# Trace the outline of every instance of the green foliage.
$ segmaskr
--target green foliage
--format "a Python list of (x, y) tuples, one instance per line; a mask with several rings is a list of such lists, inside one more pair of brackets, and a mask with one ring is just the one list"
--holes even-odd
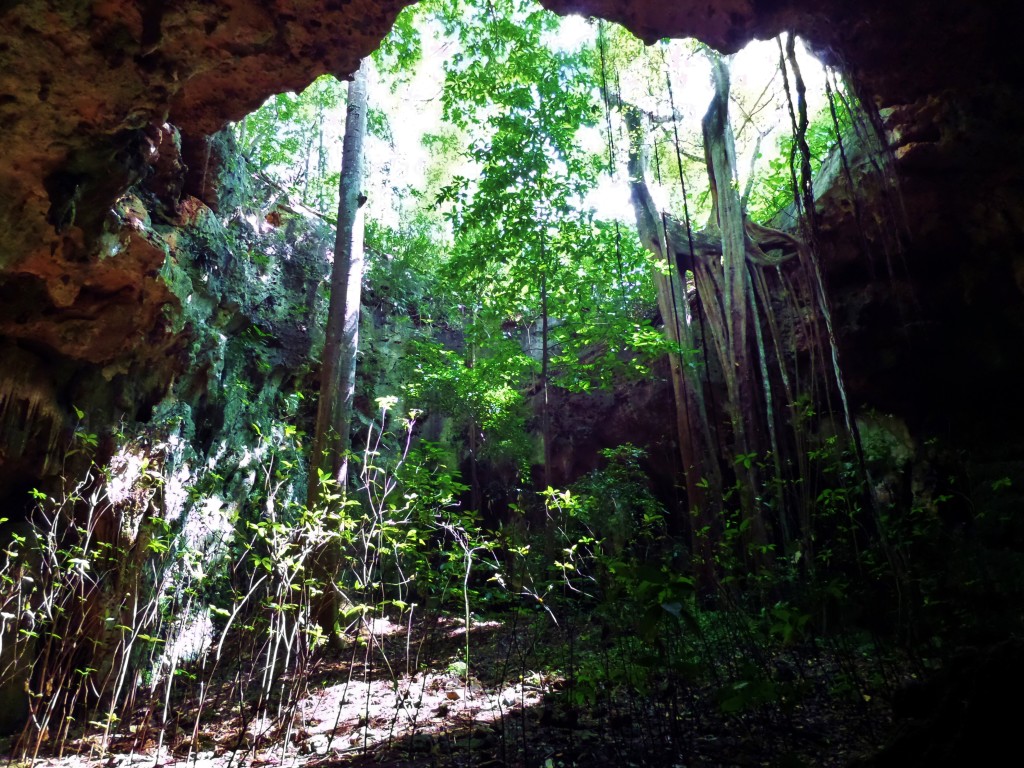
[(339, 170), (331, 168), (332, 149), (340, 140), (340, 134), (334, 135), (331, 127), (339, 122), (345, 101), (346, 86), (331, 75), (325, 75), (315, 81), (300, 94), (284, 93), (272, 97), (258, 110), (236, 125), (236, 134), (242, 152), (258, 170), (303, 203), (332, 218), (336, 213)]
[(370, 135), (380, 139), (385, 142), (393, 144), (394, 138), (390, 121), (388, 114), (383, 110), (370, 106), (367, 115), (367, 130)]
[(426, 324), (451, 319), (453, 301), (439, 277), (438, 269), (445, 256), (445, 248), (437, 221), (423, 213), (415, 213), (394, 229), (374, 220), (366, 221), (367, 264), (364, 275), (365, 291), (364, 303), (372, 306), (386, 317), (407, 316)]
[[(862, 446), (871, 477), (865, 477), (852, 450), (825, 430), (806, 397), (791, 409), (809, 444), (800, 474), (751, 490), (739, 478), (765, 472), (773, 457), (752, 452), (732, 456), (722, 514), (693, 538), (714, 535), (715, 595), (697, 595), (688, 525), (653, 492), (645, 450), (629, 443), (601, 452), (605, 464), (567, 488), (522, 492), (508, 518), (483, 522), (481, 510), (463, 506), (469, 490), (459, 470), (473, 440), (472, 459), (513, 466), (524, 479), (535, 457), (529, 398), (543, 369), (550, 384), (574, 391), (610, 386), (625, 375), (641, 375), (669, 349), (650, 319), (654, 302), (647, 257), (631, 229), (598, 220), (581, 203), (602, 172), (604, 157), (584, 150), (580, 131), (601, 121), (596, 50), (557, 51), (549, 44), (558, 18), (522, 1), (501, 0), (487, 5), (426, 4), (462, 47), (449, 59), (443, 107), (451, 123), (424, 138), (443, 160), (396, 223), (368, 222), (367, 319), (397, 332), (396, 395), (376, 399), (350, 460), (352, 480), (344, 487), (322, 474), (323, 496), (312, 509), (294, 500), (305, 466), (303, 423), (311, 406), (298, 391), (263, 409), (270, 396), (250, 379), (223, 375), (224, 389), (247, 441), (238, 467), (217, 454), (188, 487), (191, 522), (224, 513), (215, 551), (157, 513), (166, 478), (156, 457), (139, 462), (130, 502), (116, 502), (139, 515), (138, 538), (127, 545), (120, 532), (97, 537), (98, 522), (115, 507), (97, 488), (114, 476), (96, 469), (60, 496), (33, 489), (40, 511), (32, 534), (12, 533), (0, 574), (4, 622), (23, 596), (39, 605), (33, 626), (17, 630), (21, 653), (33, 642), (62, 650), (62, 685), (75, 692), (97, 687), (98, 670), (123, 669), (122, 682), (136, 674), (169, 702), (174, 685), (190, 685), (225, 659), (263, 672), (262, 711), (292, 712), (284, 685), (324, 640), (312, 610), (326, 596), (339, 598), (337, 635), (355, 636), (376, 617), (411, 618), (418, 606), (461, 616), (469, 629), (473, 610), (498, 609), (574, 632), (568, 658), (559, 658), (570, 703), (608, 706), (619, 697), (666, 701), (695, 686), (726, 715), (793, 701), (799, 687), (781, 681), (765, 658), (782, 658), (857, 623), (905, 627), (910, 609), (939, 631), (952, 580), (936, 566), (952, 539), (943, 519), (953, 491), (901, 505), (888, 474), (903, 469), (888, 440), (869, 435)], [(278, 95), (238, 129), (246, 150), (279, 184), (328, 213), (336, 179), (326, 172), (323, 124), (343, 102), (339, 84), (323, 79), (302, 94)], [(806, 497), (809, 518), (753, 550), (738, 500), (745, 490), (783, 522), (796, 495)], [(784, 139), (749, 201), (751, 216), (768, 217), (790, 200), (789, 143)], [(423, 52), (417, 17), (408, 9), (377, 57), (383, 71), (408, 74)], [(238, 339), (259, 378), (273, 372), (274, 326), (253, 320)], [(100, 617), (104, 629), (86, 638), (117, 661), (70, 658), (60, 639), (81, 634), (86, 617)], [(100, 441), (77, 406), (72, 454), (92, 457)], [(186, 624), (207, 620), (211, 637), (194, 651), (195, 665), (177, 649)], [(836, 140), (826, 112), (807, 134), (818, 164)], [(97, 697), (112, 704), (87, 722), (108, 730), (118, 722), (124, 687)], [(417, 430), (423, 413), (448, 420), (442, 440), (422, 440)], [(1009, 495), (1020, 484), (1001, 469), (981, 483), (987, 493)], [(16, 570), (34, 546), (45, 573), (27, 580)], [(468, 644), (448, 669), (468, 681), (473, 661)], [(395, 139), (386, 112), (374, 111), (370, 122), (379, 138)], [(473, 170), (453, 179), (447, 167), (463, 159)], [(548, 322), (546, 347), (537, 350), (542, 314)], [(266, 271), (270, 257), (262, 251), (249, 257)], [(983, 592), (984, 580), (972, 575), (969, 589)], [(858, 693), (855, 673), (840, 682)], [(369, 368), (378, 349), (363, 352)]]
[(594, 221), (579, 202), (594, 186), (603, 164), (601, 156), (580, 150), (579, 130), (597, 124), (601, 112), (594, 97), (595, 71), (590, 53), (554, 51), (545, 40), (557, 27), (558, 18), (529, 4), (506, 2), (499, 8), (477, 9), (457, 22), (449, 18), (450, 31), (459, 35), (463, 48), (446, 66), (445, 117), (475, 137), (466, 155), (480, 171), (476, 178), (458, 177), (441, 191), (439, 200), (448, 205), (456, 242), (443, 274), (461, 295), (472, 297), (468, 335), (473, 343), (485, 346), (503, 335), (511, 323), (536, 336), (542, 315), (549, 317), (550, 339), (540, 354), (549, 358), (551, 382), (577, 391), (609, 383), (616, 370), (643, 369), (642, 359), (620, 357), (620, 350), (648, 345), (652, 337), (642, 316), (654, 302), (645, 257), (632, 231)]
[(490, 343), (486, 354), (481, 354), (471, 361), (466, 361), (463, 355), (431, 340), (413, 341), (406, 363), (403, 392), (409, 402), (417, 403), (435, 413), (454, 419), (460, 429), (474, 428), (482, 432), (482, 443), (478, 448), (477, 458), (523, 466), (528, 461), (532, 448), (526, 425), (528, 414), (523, 390), (526, 382), (535, 370), (535, 362), (522, 352), (516, 339), (503, 338)]
[(423, 54), (422, 37), (418, 24), (423, 15), (423, 6), (428, 3), (418, 3), (402, 10), (397, 17), (390, 32), (373, 55), (373, 60), (379, 71), (393, 77), (391, 86), (392, 92), (396, 90), (403, 76), (408, 78), (422, 58)]
[[(791, 169), (793, 154), (796, 150), (792, 133), (784, 133), (778, 139), (775, 153), (769, 158), (766, 170), (755, 175), (747, 207), (747, 214), (753, 220), (760, 223), (769, 223), (788, 206), (792, 204), (794, 194)], [(823, 162), (837, 144), (837, 135), (833, 118), (827, 103), (810, 122), (807, 129), (806, 138), (811, 155), (810, 159), (812, 172), (816, 174), (821, 170)], [(835, 105), (840, 127), (844, 132), (852, 126), (852, 120), (846, 100), (837, 100)], [(799, 178), (799, 159), (796, 166)]]
[(573, 487), (580, 499), (573, 513), (587, 520), (588, 527), (600, 532), (605, 545), (604, 549), (609, 555), (620, 558), (632, 556), (643, 559), (648, 555), (657, 552), (666, 536), (666, 511), (654, 497), (648, 485), (647, 477), (641, 463), (645, 457), (644, 450), (631, 444), (625, 444), (616, 448), (600, 451), (607, 462), (606, 468), (591, 473), (577, 482)]

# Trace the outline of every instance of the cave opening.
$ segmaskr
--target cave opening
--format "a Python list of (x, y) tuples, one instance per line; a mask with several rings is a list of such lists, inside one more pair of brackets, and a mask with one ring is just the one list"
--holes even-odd
[[(970, 110), (940, 62), (909, 66), (944, 40), (940, 24), (908, 40), (885, 11), (779, 2), (752, 9), (587, 5), (641, 33), (649, 47), (609, 22), (555, 16), (525, 2), (425, 3), (400, 14), (371, 71), (366, 174), (356, 199), (368, 256), (362, 291), (347, 482), (322, 475), (318, 495), (307, 495), (329, 305), (328, 274), (340, 245), (344, 85), (328, 76), (255, 107), (267, 92), (303, 85), (316, 67), (347, 74), (400, 10), (388, 4), (300, 3), (284, 12), (243, 3), (114, 13), (115, 2), (47, 19), (68, 32), (62, 50), (121, 83), (78, 88), (25, 53), (62, 37), (31, 18), (41, 0), (0, 7), (22, 40), (0, 41), (0, 57), (22, 56), (40, 97), (30, 120), (22, 98), (0, 96), (0, 119), (15, 146), (37, 124), (39, 176), (3, 163), (0, 222), (17, 224), (0, 247), (3, 347), (0, 486), (31, 499), (31, 530), (6, 525), (0, 638), (10, 751), (24, 757), (75, 749), (100, 759), (131, 751), (158, 760), (388, 760), (402, 764), (851, 764), (952, 764), (978, 752), (973, 740), (936, 732), (956, 700), (970, 723), (1003, 723), (983, 687), (964, 693), (963, 679), (993, 682), (1013, 672), (1019, 620), (1019, 440), (999, 433), (1015, 417), (969, 400), (971, 371), (985, 371), (1000, 402), (1012, 399), (1020, 362), (1007, 338), (1021, 336), (1014, 194), (973, 164), (981, 154), (965, 126), (993, 127), (991, 113)], [(61, 426), (71, 461), (39, 483), (33, 464), (46, 430), (25, 431), (27, 409)], [(743, 47), (741, 43), (793, 28), (857, 80), (817, 63), (792, 33)], [(993, 23), (984, 9), (955, 20), (958, 38), (976, 41)], [(875, 759), (891, 717), (919, 720)], [(367, 13), (331, 46), (321, 38), (341, 15)], [(992, 187), (993, 218), (962, 201)], [(673, 37), (689, 29), (732, 55)], [(132, 96), (133, 61), (153, 91)], [(943, 351), (953, 345), (962, 364), (951, 372)], [(57, 112), (68, 103), (82, 137)], [(928, 676), (920, 697), (905, 684)]]

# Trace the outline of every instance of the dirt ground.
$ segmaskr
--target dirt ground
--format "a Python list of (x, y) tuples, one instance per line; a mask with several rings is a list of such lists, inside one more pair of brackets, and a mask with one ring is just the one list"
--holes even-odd
[[(471, 622), (468, 668), (465, 663), (466, 629), (461, 620), (437, 618), (402, 626), (381, 618), (367, 623), (342, 652), (325, 653), (264, 691), (257, 671), (241, 659), (236, 669), (207, 684), (180, 686), (163, 716), (155, 702), (140, 702), (133, 718), (115, 723), (106, 734), (97, 726), (71, 730), (60, 751), (47, 744), (23, 760), (46, 768), (179, 768), (248, 768), (258, 766), (453, 766), (562, 768), (568, 766), (675, 766), (690, 768), (719, 766), (838, 767), (874, 750), (883, 740), (890, 716), (883, 697), (858, 691), (856, 695), (836, 695), (835, 684), (845, 663), (824, 652), (791, 650), (770, 661), (781, 679), (800, 677), (799, 694), (776, 693), (768, 700), (735, 707), (722, 697), (723, 683), (711, 680), (682, 686), (668, 670), (652, 689), (642, 692), (609, 669), (609, 684), (581, 695), (582, 681), (551, 666), (552, 648), (568, 639), (558, 630), (538, 629), (539, 622), (482, 620)], [(15, 764), (23, 762), (16, 741), (6, 744)], [(744, 684), (732, 683), (739, 694)]]

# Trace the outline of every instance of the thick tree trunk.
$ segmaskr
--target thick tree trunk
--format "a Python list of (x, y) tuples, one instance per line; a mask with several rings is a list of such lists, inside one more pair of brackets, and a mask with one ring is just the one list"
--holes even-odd
[[(672, 354), (670, 362), (671, 379), (676, 408), (677, 434), (691, 516), (692, 548), (695, 569), (702, 590), (709, 590), (716, 584), (712, 532), (718, 527), (716, 518), (721, 497), (721, 483), (700, 379), (693, 367), (688, 365), (681, 354)], [(687, 243), (694, 238), (680, 239), (669, 220), (659, 214), (646, 184), (640, 115), (634, 108), (620, 103), (630, 136), (629, 175), (631, 198), (641, 242), (660, 262), (653, 275), (660, 312), (664, 320), (666, 337), (680, 350), (688, 351), (696, 348), (687, 312), (686, 287), (677, 263), (674, 240)], [(692, 250), (697, 250), (701, 244), (694, 241)], [(694, 254), (689, 254), (692, 265)]]
[(366, 65), (365, 60), (349, 85), (347, 114), (344, 138), (335, 252), (330, 287), (330, 303), (322, 361), (321, 385), (313, 447), (310, 461), (309, 504), (317, 503), (321, 487), (319, 469), (336, 482), (343, 485), (347, 468), (346, 454), (350, 443), (350, 426), (355, 379), (363, 266), (363, 225), (360, 202), (363, 174), (363, 142), (365, 134), (367, 106)]
[[(699, 232), (657, 210), (646, 184), (641, 112), (612, 93), (607, 100), (621, 110), (630, 137), (629, 166), (631, 194), (641, 243), (667, 266), (654, 275), (667, 338), (685, 350), (695, 349), (698, 335), (690, 320), (684, 275), (692, 271), (701, 309), (700, 344), (712, 346), (728, 390), (724, 408), (732, 429), (732, 443), (723, 448), (716, 442), (704, 397), (704, 384), (693, 367), (677, 356), (672, 362), (672, 380), (677, 407), (678, 434), (695, 530), (716, 533), (723, 521), (723, 483), (719, 466), (719, 456), (733, 463), (739, 492), (745, 558), (752, 567), (771, 561), (768, 524), (758, 500), (764, 481), (759, 468), (770, 451), (777, 476), (781, 477), (781, 442), (773, 430), (775, 414), (768, 358), (760, 332), (756, 303), (751, 298), (765, 267), (778, 267), (807, 250), (800, 240), (784, 232), (747, 221), (736, 181), (733, 135), (728, 116), (729, 74), (725, 59), (712, 56), (716, 92), (703, 121), (705, 156), (714, 210), (708, 226)], [(699, 569), (710, 566), (709, 547), (695, 536), (693, 552)], [(765, 312), (777, 351), (780, 344), (765, 286)], [(783, 362), (780, 372), (789, 403), (794, 403)], [(652, 122), (666, 121), (651, 115)]]
[[(313, 446), (311, 454), (307, 499), (310, 508), (320, 503), (326, 480), (334, 482), (342, 494), (346, 485), (353, 399), (354, 395), (363, 266), (364, 262), (361, 193), (363, 178), (363, 144), (366, 128), (367, 106), (367, 60), (364, 59), (349, 85), (347, 113), (344, 137), (336, 241), (331, 280), (330, 302), (322, 362), (321, 386)], [(338, 594), (332, 585), (339, 566), (340, 554), (337, 540), (330, 540), (316, 554), (313, 573), (322, 584), (324, 591), (317, 607), (315, 619), (323, 632), (334, 639), (339, 605)]]
[(716, 328), (721, 336), (722, 367), (728, 394), (728, 408), (733, 431), (734, 457), (743, 515), (747, 530), (748, 555), (755, 562), (762, 562), (766, 555), (767, 534), (763, 517), (755, 501), (760, 481), (755, 466), (764, 454), (758, 438), (760, 421), (756, 407), (757, 399), (756, 376), (748, 338), (748, 307), (747, 238), (743, 211), (736, 181), (733, 136), (728, 114), (730, 84), (727, 62), (721, 56), (711, 55), (716, 94), (703, 120), (704, 145), (711, 186), (713, 210), (721, 236), (722, 260), (722, 323)]

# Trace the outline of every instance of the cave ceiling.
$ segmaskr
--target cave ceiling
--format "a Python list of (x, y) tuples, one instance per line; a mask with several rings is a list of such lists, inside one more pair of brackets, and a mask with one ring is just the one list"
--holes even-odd
[[(154, 128), (169, 119), (187, 136), (203, 136), (250, 112), (272, 93), (300, 89), (325, 71), (345, 78), (378, 43), (408, 0), (237, 0), (165, 2), (132, 0), (2, 0), (0, 10), (0, 128), (5, 146), (0, 166), (0, 224), (6, 233), (0, 245), (0, 269), (16, 268), (35, 254), (38, 261), (61, 249), (61, 219), (72, 202), (78, 207), (76, 222), (88, 234), (112, 199), (135, 179)], [(1013, 63), (1015, 46), (995, 47), (991, 41), (1010, 34), (999, 3), (849, 2), (842, 0), (707, 0), (700, 2), (605, 0), (543, 0), (555, 12), (595, 13), (622, 23), (650, 42), (662, 36), (694, 36), (729, 52), (751, 39), (768, 37), (788, 28), (806, 36), (823, 57), (855, 74), (865, 94), (890, 106), (985, 78)]]

